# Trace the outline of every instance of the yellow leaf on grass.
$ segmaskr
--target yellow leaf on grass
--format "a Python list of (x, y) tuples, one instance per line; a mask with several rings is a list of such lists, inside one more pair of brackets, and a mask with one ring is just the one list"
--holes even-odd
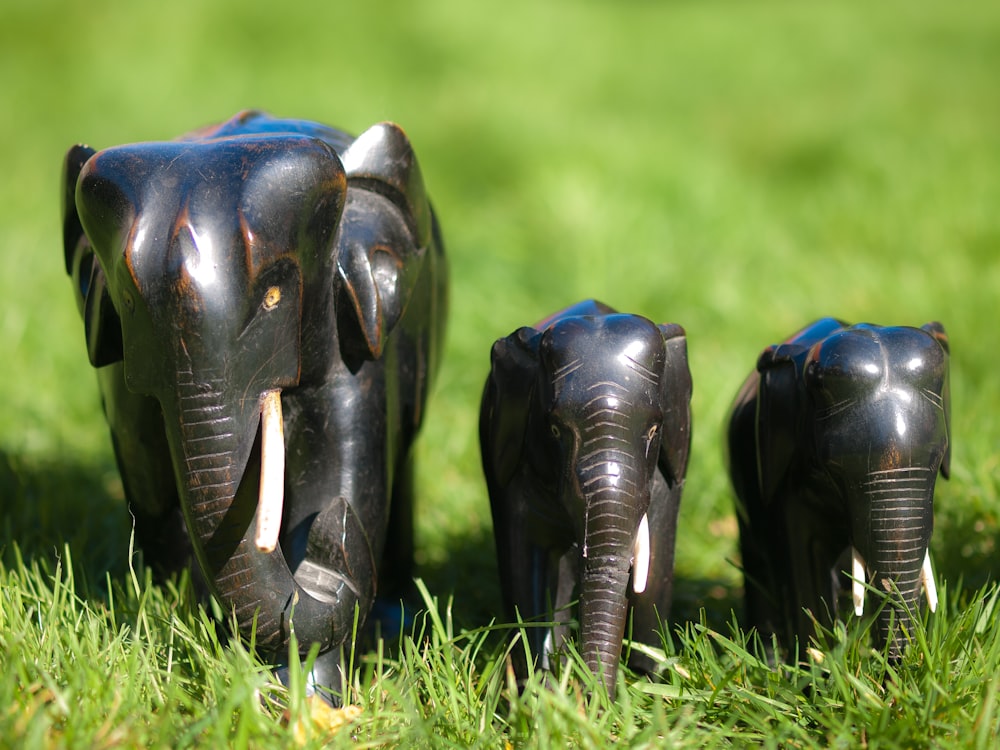
[(294, 736), (297, 743), (304, 744), (313, 736), (325, 736), (334, 734), (344, 726), (352, 722), (360, 715), (362, 710), (359, 706), (349, 705), (339, 708), (332, 707), (323, 700), (317, 696), (308, 696), (306, 700), (306, 713), (298, 718), (293, 728)]

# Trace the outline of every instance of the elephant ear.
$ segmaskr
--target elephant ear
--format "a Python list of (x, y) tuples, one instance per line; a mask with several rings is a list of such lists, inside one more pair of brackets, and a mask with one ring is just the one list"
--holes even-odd
[(787, 345), (767, 347), (758, 358), (757, 369), (759, 376), (756, 424), (757, 432), (756, 437), (758, 472), (761, 496), (766, 506), (773, 499), (789, 468), (797, 446), (796, 424), (798, 408), (799, 387), (795, 364), (787, 349)]
[(942, 348), (945, 353), (950, 355), (950, 348), (949, 339), (943, 324), (937, 321), (927, 322), (921, 329), (931, 335), (938, 343)]
[(76, 145), (67, 152), (64, 163), (62, 182), (63, 233), (65, 267), (72, 280), (78, 309), (83, 316), (88, 357), (93, 367), (101, 367), (121, 360), (123, 355), (121, 323), (108, 292), (104, 272), (95, 255), (94, 250), (84, 230), (77, 207), (77, 183), (84, 166), (97, 151), (85, 145)]
[(773, 499), (790, 467), (799, 437), (798, 423), (800, 404), (804, 392), (801, 383), (803, 363), (810, 351), (830, 335), (844, 328), (845, 324), (836, 318), (823, 318), (805, 327), (778, 345), (773, 345), (764, 350), (758, 359), (757, 368), (759, 375), (756, 428), (757, 461), (761, 495), (765, 506)]
[(72, 275), (81, 250), (80, 244), (86, 240), (76, 205), (76, 187), (79, 176), (86, 162), (96, 153), (95, 149), (79, 143), (68, 150), (65, 156), (62, 175), (62, 212), (65, 266), (68, 274)]
[[(376, 359), (380, 356), (389, 333), (401, 317), (408, 303), (428, 247), (432, 240), (433, 220), (420, 169), (410, 142), (402, 129), (393, 123), (379, 123), (361, 134), (342, 154), (350, 190), (375, 193), (390, 201), (399, 211), (410, 234), (409, 238), (398, 243), (386, 243), (372, 233), (376, 227), (350, 227), (357, 234), (342, 242), (338, 261), (340, 278), (370, 356)], [(382, 217), (369, 220), (376, 224)]]
[(692, 380), (688, 363), (685, 329), (677, 324), (658, 325), (665, 345), (665, 360), (661, 386), (663, 414), (659, 467), (672, 486), (680, 484), (685, 477), (691, 441), (691, 414)]
[(948, 336), (944, 327), (940, 322), (931, 321), (920, 328), (932, 336), (941, 347), (945, 355), (945, 367), (944, 380), (941, 394), (947, 434), (947, 446), (943, 456), (940, 470), (942, 475), (946, 479), (950, 478), (951, 437), (950, 402), (950, 384), (948, 362), (950, 355), (950, 346)]
[(491, 468), (496, 482), (500, 487), (508, 485), (520, 461), (525, 445), (529, 412), (539, 366), (539, 346), (542, 335), (531, 327), (522, 327), (510, 335), (495, 342), (491, 352), (491, 370), (488, 377), (481, 408), (480, 433), (484, 460)]

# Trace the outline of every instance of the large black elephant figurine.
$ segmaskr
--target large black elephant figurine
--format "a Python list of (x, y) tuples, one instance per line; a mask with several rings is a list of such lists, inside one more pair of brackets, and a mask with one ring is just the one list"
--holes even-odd
[[(527, 628), (532, 656), (545, 662), (568, 635), (569, 605), (579, 596), (580, 649), (587, 665), (613, 693), (629, 608), (632, 612), (632, 636), (637, 641), (658, 645), (657, 628), (668, 617), (671, 604), (676, 523), (689, 452), (691, 383), (684, 330), (676, 324), (658, 326), (639, 315), (619, 314), (600, 302), (586, 301), (561, 311), (533, 327), (523, 327), (493, 344), (492, 365), (482, 400), (480, 431), (482, 459), (491, 502), (503, 597), (508, 617), (560, 623), (555, 629)], [(519, 661), (517, 668), (523, 678), (529, 665)], [(649, 663), (637, 658), (632, 664), (648, 669)]]
[(377, 591), (391, 596), (410, 583), (413, 542), (409, 448), (421, 424), (430, 381), (439, 362), (446, 310), (446, 266), (443, 247), (411, 145), (398, 125), (377, 124), (356, 138), (315, 123), (250, 112), (171, 142), (139, 143), (98, 151), (79, 145), (66, 154), (64, 190), (65, 262), (73, 282), (137, 538), (150, 562), (166, 571), (178, 567), (191, 549), (211, 590), (264, 652), (285, 657), (291, 627), (303, 649), (317, 642), (326, 653), (351, 636), (356, 606), (364, 619)]
[(942, 325), (932, 322), (920, 328), (854, 325), (828, 318), (813, 323), (780, 344), (765, 349), (734, 402), (728, 429), (729, 469), (736, 494), (748, 621), (767, 639), (775, 633), (791, 658), (814, 634), (814, 621), (829, 628), (836, 613), (841, 574), (849, 570), (855, 612), (863, 615), (866, 584), (886, 595), (887, 602), (876, 617), (875, 643), (888, 648), (891, 659), (901, 655), (923, 592), (932, 611), (937, 603), (928, 547), (933, 525), (933, 499), (938, 471), (948, 477), (950, 458), (949, 397), (949, 344)]

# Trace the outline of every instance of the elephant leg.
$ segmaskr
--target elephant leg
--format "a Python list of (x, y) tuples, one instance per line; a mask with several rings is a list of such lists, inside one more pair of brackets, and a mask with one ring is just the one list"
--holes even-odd
[(193, 566), (194, 555), (183, 514), (179, 505), (159, 515), (148, 515), (131, 502), (128, 509), (132, 517), (136, 546), (143, 550), (145, 564), (150, 566), (158, 580), (165, 580), (175, 573), (192, 566), (192, 579), (196, 582), (199, 594), (207, 594), (208, 588), (197, 566)]
[(831, 627), (836, 615), (837, 599), (832, 572), (841, 551), (847, 542), (847, 532), (838, 528), (841, 524), (827, 514), (818, 515), (814, 509), (800, 502), (790, 502), (786, 509), (787, 524), (795, 538), (795, 543), (790, 546), (791, 556), (791, 571), (794, 589), (795, 619), (800, 658), (812, 637), (816, 637), (816, 624), (824, 628)]
[(413, 578), (414, 556), (413, 475), (412, 453), (403, 463), (396, 475), (393, 487), (384, 550), (378, 572), (378, 584), (377, 593), (369, 619), (369, 624), (380, 637), (395, 639), (397, 635), (408, 632), (413, 621), (412, 614), (420, 605), (419, 595)]
[(784, 514), (773, 505), (766, 505), (761, 495), (761, 480), (757, 448), (759, 375), (755, 371), (742, 386), (733, 408), (728, 431), (728, 461), (731, 481), (736, 497), (736, 515), (739, 527), (741, 561), (744, 578), (744, 621), (757, 631), (769, 659), (773, 657), (773, 640), (776, 635), (785, 647), (790, 647), (794, 639), (794, 611), (790, 602), (793, 591), (791, 577), (789, 548), (791, 541), (786, 530)]
[(414, 477), (412, 453), (402, 464), (394, 479), (384, 551), (379, 572), (379, 586), (378, 591), (380, 599), (398, 599), (414, 594), (413, 573), (415, 544), (414, 539), (413, 489)]
[(550, 629), (545, 629), (546, 635), (541, 656), (543, 669), (551, 669), (551, 656), (561, 650), (565, 642), (571, 640), (570, 625), (573, 616), (572, 605), (576, 598), (581, 572), (579, 547), (571, 546), (565, 553), (555, 556), (555, 564), (549, 569), (555, 574), (548, 587), (549, 591), (554, 593), (554, 598), (551, 602), (551, 607), (546, 606), (545, 611), (552, 611), (554, 626)]
[[(541, 625), (549, 619), (550, 605), (553, 601), (548, 583), (551, 575), (551, 557), (548, 550), (529, 544), (526, 549), (527, 569), (524, 576), (516, 576), (517, 580), (512, 581), (512, 592), (519, 617), (529, 625), (526, 629), (526, 638), (533, 664), (540, 664), (546, 652), (546, 642), (552, 638), (551, 627)], [(524, 677), (529, 673), (525, 668)]]
[(548, 589), (550, 578), (550, 556), (548, 551), (532, 542), (528, 534), (528, 514), (522, 504), (493, 503), (493, 517), (501, 588), (507, 613), (514, 623), (518, 617), (529, 625), (524, 629), (532, 664), (527, 662), (523, 648), (519, 645), (513, 649), (512, 655), (515, 674), (523, 681), (536, 661), (543, 652), (548, 629), (534, 626), (547, 612)]
[[(340, 688), (346, 682), (341, 665), (340, 648), (334, 648), (317, 655), (311, 669), (306, 676), (305, 683), (306, 694), (318, 696), (334, 707), (340, 707), (343, 703)], [(290, 667), (287, 658), (281, 657), (274, 666), (274, 671), (280, 682), (286, 686), (290, 684)], [(303, 668), (307, 665), (300, 663)]]
[(133, 524), (136, 545), (143, 551), (145, 560), (160, 580), (191, 565), (193, 552), (182, 513), (161, 410), (158, 402), (150, 397), (131, 393), (125, 386), (123, 364), (117, 363), (97, 371), (105, 413), (110, 429), (112, 444)]
[(787, 551), (788, 539), (767, 545), (758, 538), (750, 524), (739, 518), (740, 545), (744, 582), (745, 615), (748, 624), (756, 630), (766, 648), (770, 648), (772, 638), (775, 634), (784, 641), (790, 637), (791, 631), (786, 605), (791, 592)]
[[(317, 514), (310, 527), (306, 545), (306, 554), (295, 575), (304, 589), (316, 597), (325, 592), (347, 589), (356, 592), (362, 620), (368, 615), (368, 610), (374, 597), (376, 566), (368, 532), (353, 506), (343, 496), (331, 499), (323, 511)], [(350, 610), (341, 614), (349, 620), (354, 619), (353, 602)]]
[[(386, 523), (390, 516), (390, 490), (388, 484), (391, 473), (387, 465), (385, 405), (361, 403), (367, 379), (339, 371), (334, 373), (335, 381), (321, 391), (298, 394), (284, 403), (286, 443), (286, 502), (284, 510), (282, 549), (295, 576), (303, 581), (313, 563), (347, 580), (351, 589), (363, 593), (360, 603), (366, 617), (372, 602), (379, 563), (385, 552)], [(382, 373), (376, 368), (365, 372), (376, 392), (380, 389)], [(344, 526), (322, 522), (325, 516), (334, 516), (344, 512)], [(409, 478), (404, 470), (399, 477), (404, 495), (409, 493)], [(345, 550), (328, 558), (325, 550)], [(317, 551), (311, 559), (310, 546)]]

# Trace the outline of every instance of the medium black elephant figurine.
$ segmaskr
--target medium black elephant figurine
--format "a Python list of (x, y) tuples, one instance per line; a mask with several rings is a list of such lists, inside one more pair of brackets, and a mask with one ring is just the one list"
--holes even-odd
[(849, 567), (855, 612), (862, 615), (866, 582), (889, 599), (877, 617), (876, 644), (888, 646), (891, 659), (900, 656), (923, 590), (932, 611), (937, 605), (928, 547), (933, 525), (933, 498), (938, 471), (948, 477), (950, 458), (949, 399), (949, 345), (942, 325), (932, 322), (920, 328), (854, 325), (828, 318), (813, 323), (784, 342), (766, 349), (736, 398), (729, 423), (728, 438), (730, 473), (737, 498), (748, 620), (766, 638), (775, 633), (794, 659), (795, 637), (803, 650), (814, 633), (813, 620), (828, 628), (836, 611), (840, 572)]
[(241, 631), (280, 662), (293, 627), (302, 650), (317, 642), (326, 653), (351, 636), (356, 609), (364, 619), (377, 592), (391, 596), (412, 583), (411, 444), (420, 426), (431, 380), (439, 361), (446, 310), (446, 266), (442, 243), (410, 142), (398, 125), (377, 124), (356, 138), (315, 123), (245, 112), (220, 125), (168, 142), (131, 144), (100, 151), (77, 145), (66, 157), (64, 191), (65, 260), (75, 291), (137, 537), (151, 562), (167, 572), (184, 563), (191, 547), (211, 590), (235, 615)]
[[(613, 693), (629, 607), (635, 640), (658, 645), (657, 628), (670, 613), (676, 522), (689, 452), (691, 383), (684, 330), (678, 325), (657, 325), (638, 315), (619, 314), (600, 302), (586, 301), (561, 311), (532, 328), (524, 327), (493, 344), (491, 369), (482, 401), (480, 432), (483, 465), (490, 495), (503, 596), (508, 617), (560, 622), (554, 632), (540, 627), (527, 629), (532, 655), (544, 663), (567, 635), (568, 607), (578, 593), (582, 653), (588, 666)], [(521, 678), (527, 673), (527, 663), (517, 664)], [(638, 668), (648, 668), (648, 662), (633, 659)]]

